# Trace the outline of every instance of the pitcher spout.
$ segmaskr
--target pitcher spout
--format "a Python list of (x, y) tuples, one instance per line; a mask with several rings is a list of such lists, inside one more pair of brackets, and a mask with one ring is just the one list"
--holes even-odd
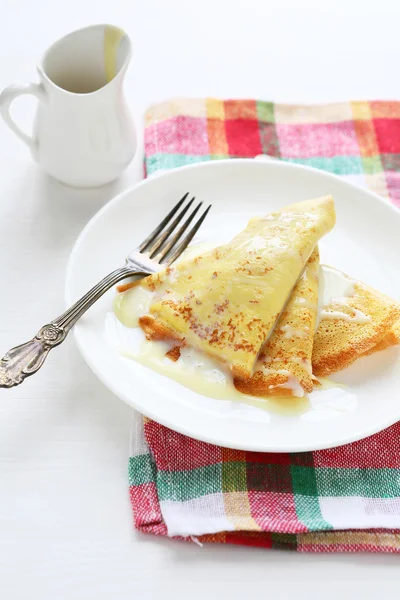
[(122, 79), (128, 67), (132, 53), (132, 47), (130, 37), (121, 28), (107, 24), (87, 27), (73, 32), (60, 39), (47, 50), (38, 66), (39, 75), (48, 86), (54, 86), (69, 94), (92, 94), (100, 92), (117, 78)]

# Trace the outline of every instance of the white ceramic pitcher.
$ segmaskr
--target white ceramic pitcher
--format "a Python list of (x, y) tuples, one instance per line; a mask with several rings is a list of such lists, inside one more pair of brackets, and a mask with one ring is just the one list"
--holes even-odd
[[(0, 112), (6, 123), (29, 147), (33, 156), (47, 173), (66, 184), (79, 187), (90, 187), (102, 185), (117, 178), (132, 159), (136, 149), (136, 138), (133, 124), (123, 96), (123, 81), (131, 56), (131, 42), (125, 31), (110, 25), (96, 25), (73, 32), (54, 43), (46, 52), (37, 66), (40, 78), (40, 84), (32, 83), (8, 86), (0, 96)], [(23, 132), (10, 116), (10, 105), (15, 98), (24, 94), (33, 94), (39, 101), (32, 137)]]

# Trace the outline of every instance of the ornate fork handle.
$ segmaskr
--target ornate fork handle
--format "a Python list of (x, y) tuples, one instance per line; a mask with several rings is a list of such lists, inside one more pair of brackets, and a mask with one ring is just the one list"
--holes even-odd
[(9, 388), (21, 384), (29, 376), (38, 371), (43, 364), (51, 349), (61, 344), (67, 336), (70, 330), (80, 317), (109, 289), (124, 278), (140, 272), (130, 267), (122, 267), (109, 274), (59, 317), (48, 324), (43, 326), (32, 340), (15, 347), (8, 351), (0, 361), (0, 388)]

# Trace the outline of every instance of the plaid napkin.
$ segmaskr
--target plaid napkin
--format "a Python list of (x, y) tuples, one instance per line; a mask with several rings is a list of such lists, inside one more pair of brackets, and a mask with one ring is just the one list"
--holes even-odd
[[(400, 423), (364, 440), (329, 450), (304, 453), (273, 454), (232, 450), (197, 441), (173, 431), (134, 412), (129, 472), (130, 490), (135, 526), (142, 531), (194, 541), (229, 543), (312, 552), (351, 552), (360, 551), (400, 553)], [(262, 154), (323, 169), (365, 186), (385, 196), (400, 206), (400, 102), (357, 102), (318, 106), (290, 106), (252, 100), (178, 99), (152, 107), (146, 115), (145, 148), (147, 174), (200, 161), (232, 157), (252, 157)]]

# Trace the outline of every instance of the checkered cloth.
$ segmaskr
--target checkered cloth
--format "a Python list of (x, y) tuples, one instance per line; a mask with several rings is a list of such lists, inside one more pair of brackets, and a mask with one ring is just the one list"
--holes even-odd
[[(135, 411), (129, 467), (130, 493), (136, 527), (142, 531), (200, 542), (231, 543), (314, 552), (367, 551), (400, 553), (400, 423), (364, 440), (334, 449), (307, 453), (275, 454), (231, 450), (191, 439), (143, 417)], [(289, 106), (251, 100), (184, 99), (171, 101), (151, 108), (146, 115), (145, 148), (147, 174), (200, 161), (232, 157), (253, 157), (259, 154), (266, 154), (289, 161), (321, 168), (364, 185), (400, 204), (400, 102), (358, 102), (319, 106)]]

